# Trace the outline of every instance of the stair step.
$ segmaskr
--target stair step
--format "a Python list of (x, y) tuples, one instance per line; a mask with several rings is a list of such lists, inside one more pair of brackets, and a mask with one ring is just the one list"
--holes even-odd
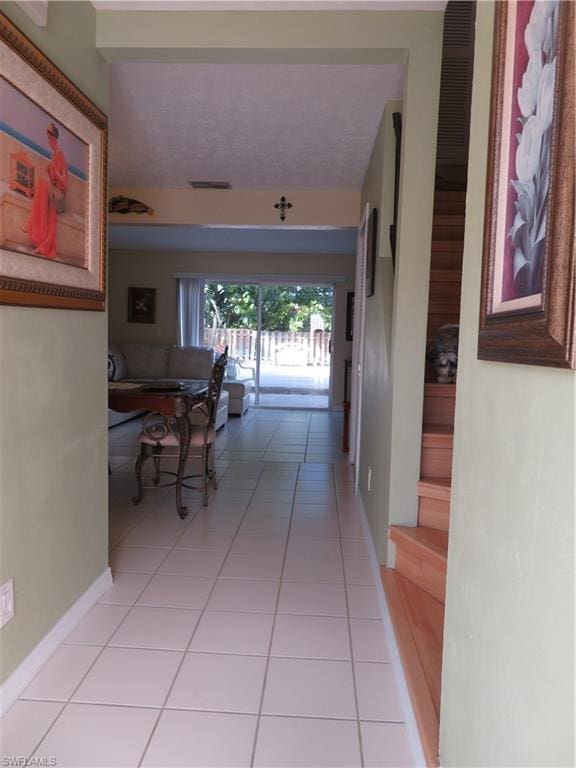
[(466, 197), (466, 189), (460, 189), (456, 190), (452, 189), (435, 189), (434, 196), (435, 200), (443, 201), (450, 200), (452, 201), (457, 200), (465, 203)]
[(453, 427), (454, 423), (455, 405), (455, 396), (456, 384), (425, 383), (424, 392), (424, 402), (423, 419), (425, 424), (430, 425), (440, 424)]
[(396, 570), (443, 604), (445, 599), (446, 568), (448, 535), (445, 531), (424, 527), (390, 526), (390, 539), (397, 545), (396, 556)]
[(431, 269), (436, 270), (462, 270), (463, 251), (454, 251), (450, 252), (432, 251), (431, 258)]
[(440, 699), (444, 610), (441, 604), (395, 570), (381, 567), (381, 576), (392, 621), (396, 640), (400, 653), (427, 765), (432, 768), (438, 765)]
[(422, 435), (421, 464), (421, 477), (445, 478), (451, 477), (452, 471), (453, 445), (453, 428), (449, 425), (436, 424), (425, 426)]
[(450, 224), (446, 225), (438, 224), (434, 219), (433, 226), (433, 232), (432, 236), (434, 240), (458, 241), (463, 248), (464, 234), (465, 227), (463, 222), (460, 224)]
[(431, 244), (431, 248), (432, 252), (452, 253), (453, 252), (463, 253), (463, 249), (464, 245), (463, 241), (447, 239), (433, 238)]
[(454, 411), (456, 407), (456, 384), (439, 384), (435, 382), (427, 382), (424, 386), (424, 424), (430, 425), (437, 424), (443, 424), (449, 427), (454, 427)]
[(451, 213), (447, 214), (443, 213), (438, 213), (434, 212), (433, 221), (434, 225), (453, 226), (465, 226), (465, 217), (464, 213)]
[(429, 287), (429, 306), (434, 307), (437, 303), (449, 304), (460, 307), (461, 283), (458, 281), (444, 281), (431, 279)]
[(418, 525), (442, 531), (449, 531), (451, 482), (450, 478), (422, 478), (418, 484), (418, 495), (419, 499), (418, 512)]

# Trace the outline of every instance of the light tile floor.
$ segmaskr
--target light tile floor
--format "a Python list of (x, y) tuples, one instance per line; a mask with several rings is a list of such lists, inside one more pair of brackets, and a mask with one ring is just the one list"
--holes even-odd
[(110, 560), (115, 583), (55, 653), (2, 720), (2, 755), (55, 759), (57, 766), (212, 766), (228, 767), (403, 766), (414, 764), (368, 555), (369, 548), (353, 494), (350, 470), (339, 450), (341, 419), (331, 414), (252, 410), (241, 420), (231, 420), (218, 437), (220, 489), (211, 495), (208, 508), (202, 509), (197, 491), (186, 491), (190, 515), (184, 522), (177, 517), (171, 489), (148, 490), (138, 508), (129, 500), (134, 490), (133, 467), (139, 422), (129, 422), (110, 431), (111, 476), (110, 481)]

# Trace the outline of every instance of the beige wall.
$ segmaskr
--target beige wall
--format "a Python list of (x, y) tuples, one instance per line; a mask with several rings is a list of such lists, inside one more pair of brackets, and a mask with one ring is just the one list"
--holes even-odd
[(143, 202), (154, 210), (154, 215), (124, 214), (111, 215), (110, 223), (214, 225), (280, 225), (279, 213), (273, 206), (285, 194), (294, 207), (289, 211), (286, 223), (290, 226), (325, 226), (342, 227), (357, 226), (360, 194), (358, 190), (339, 187), (312, 188), (286, 187), (267, 189), (245, 188), (226, 190), (194, 190), (190, 188), (122, 187), (111, 190), (112, 195), (125, 195)]
[[(22, 308), (1, 306), (0, 317), (0, 581), (14, 577), (16, 617), (0, 630), (1, 680), (5, 679), (107, 566), (106, 366), (106, 317), (104, 313)], [(107, 66), (94, 47), (95, 12), (89, 2), (59, 2), (50, 4), (48, 28), (36, 29), (13, 3), (1, 2), (0, 8), (22, 27), (86, 93), (105, 109), (107, 104)]]
[[(395, 138), (391, 114), (402, 110), (402, 102), (387, 102), (364, 181), (362, 192), (362, 203), (378, 208), (379, 224), (378, 252), (375, 275), (375, 294), (366, 300), (366, 317), (363, 389), (362, 395), (365, 406), (362, 416), (360, 458), (361, 469), (359, 487), (380, 562), (385, 562), (388, 542), (389, 496), (391, 434), (392, 388), (390, 369), (394, 275), (392, 263), (389, 230), (393, 220), (395, 153)], [(370, 492), (367, 483), (369, 466), (372, 470)]]
[(441, 723), (441, 764), (445, 766), (545, 766), (574, 765), (574, 503), (575, 438), (575, 375), (572, 371), (478, 361), (476, 357), (481, 269), (491, 58), (493, 4), (478, 3), (476, 48), (462, 297), (461, 333), (456, 416), (452, 509), (449, 547)]
[[(354, 257), (342, 255), (304, 255), (228, 253), (224, 254), (208, 253), (111, 251), (109, 262), (109, 322), (111, 339), (123, 341), (152, 341), (172, 344), (176, 342), (176, 310), (177, 302), (175, 273), (183, 272), (237, 275), (245, 274), (266, 276), (281, 275), (325, 275), (333, 277), (341, 276), (346, 279), (335, 286), (335, 311), (336, 319), (333, 344), (334, 368), (333, 407), (340, 407), (343, 397), (343, 360), (351, 355), (351, 343), (345, 340), (346, 291), (353, 290), (354, 270)], [(157, 322), (153, 325), (145, 325), (127, 322), (127, 290), (129, 286), (152, 287), (157, 288)]]

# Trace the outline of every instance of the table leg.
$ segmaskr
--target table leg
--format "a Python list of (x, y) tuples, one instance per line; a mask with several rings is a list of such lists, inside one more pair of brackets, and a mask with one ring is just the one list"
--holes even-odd
[(179, 457), (176, 484), (176, 505), (179, 516), (183, 519), (188, 515), (187, 507), (183, 505), (182, 498), (182, 485), (185, 472), (186, 462), (189, 454), (190, 442), (191, 426), (188, 414), (177, 416), (175, 419), (178, 430), (179, 438)]

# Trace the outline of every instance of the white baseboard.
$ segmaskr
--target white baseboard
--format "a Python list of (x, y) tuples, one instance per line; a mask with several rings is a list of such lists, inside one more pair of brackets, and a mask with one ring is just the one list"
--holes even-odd
[(382, 618), (396, 680), (405, 717), (405, 723), (414, 760), (416, 765), (426, 767), (426, 763), (418, 728), (415, 717), (398, 648), (382, 582), (380, 572), (380, 567), (377, 557), (368, 521), (360, 493), (357, 493), (356, 497), (358, 501), (362, 522), (369, 545), (370, 562), (378, 594)]
[(50, 657), (106, 591), (112, 586), (111, 568), (107, 568), (80, 597), (8, 678), (0, 688), (0, 716), (4, 715), (21, 694)]

